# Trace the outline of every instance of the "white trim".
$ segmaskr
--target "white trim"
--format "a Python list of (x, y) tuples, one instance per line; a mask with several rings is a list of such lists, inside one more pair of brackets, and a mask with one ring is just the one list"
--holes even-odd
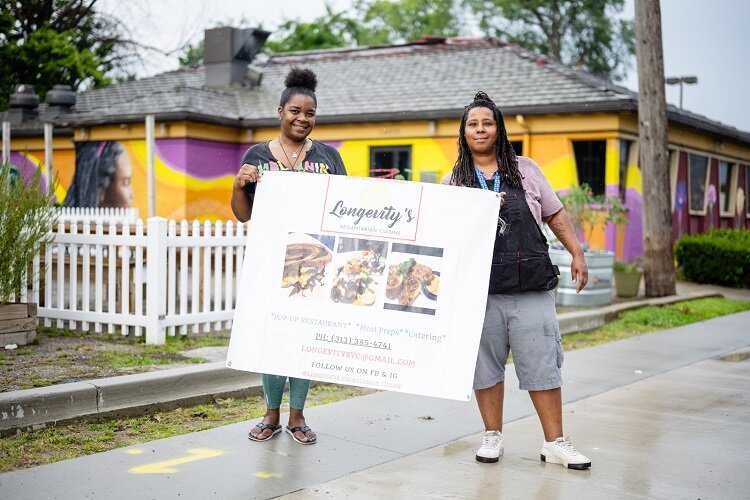
[(668, 158), (669, 164), (670, 186), (671, 209), (672, 213), (675, 209), (676, 188), (679, 170), (679, 162), (681, 151), (679, 148), (669, 148), (668, 151), (669, 156)]

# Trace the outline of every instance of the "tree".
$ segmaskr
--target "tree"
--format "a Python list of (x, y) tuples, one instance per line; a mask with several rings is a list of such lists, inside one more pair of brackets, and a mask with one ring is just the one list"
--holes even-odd
[(179, 56), (179, 62), (181, 67), (184, 67), (203, 63), (202, 62), (204, 53), (204, 44), (203, 39), (195, 44), (188, 44), (183, 51), (183, 55)]
[(448, 37), (456, 36), (464, 30), (463, 14), (457, 0), (356, 0), (353, 11), (360, 14), (352, 16), (345, 11), (336, 12), (327, 4), (325, 14), (308, 23), (295, 20), (289, 20), (282, 24), (266, 44), (266, 48), (272, 52), (283, 52), (408, 42), (429, 35)]
[(401, 0), (397, 1), (381, 0), (357, 0), (355, 4), (355, 11), (364, 12), (361, 21), (362, 25), (356, 41), (361, 45), (401, 43), (419, 39), (427, 35), (432, 35), (446, 37), (454, 37), (464, 30), (464, 25), (461, 7), (456, 0)]
[(646, 296), (653, 297), (676, 294), (672, 239), (671, 201), (665, 194), (670, 192), (668, 160), (668, 146), (665, 89), (659, 0), (635, 0), (639, 101), (638, 108), (640, 161), (643, 191), (643, 218)]
[(6, 108), (8, 98), (17, 83), (33, 84), (42, 99), (47, 90), (56, 84), (67, 84), (77, 89), (83, 86), (102, 86), (109, 83), (108, 73), (122, 68), (134, 57), (134, 44), (125, 38), (122, 27), (118, 20), (98, 13), (95, 9), (96, 0), (0, 0), (0, 108)]
[(326, 13), (308, 23), (294, 20), (286, 20), (265, 44), (265, 48), (273, 52), (283, 52), (298, 51), (344, 47), (356, 45), (359, 31), (358, 22), (346, 16), (346, 12), (334, 12), (331, 6), (326, 3)]
[(544, 54), (566, 65), (583, 68), (592, 73), (614, 81), (620, 80), (626, 76), (630, 59), (635, 52), (634, 37), (634, 25), (632, 20), (618, 19), (617, 15), (623, 10), (624, 0), (464, 0), (478, 17), (480, 28), (488, 34), (506, 39), (527, 49)]

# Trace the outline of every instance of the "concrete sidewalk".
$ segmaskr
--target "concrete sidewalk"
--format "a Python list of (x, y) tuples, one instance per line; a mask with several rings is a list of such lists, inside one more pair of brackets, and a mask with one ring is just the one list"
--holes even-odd
[[(140, 374), (98, 379), (11, 392), (0, 393), (0, 436), (21, 430), (36, 429), (81, 418), (112, 417), (141, 414), (148, 411), (170, 409), (179, 405), (192, 404), (209, 401), (216, 397), (244, 396), (263, 393), (258, 374), (227, 369), (223, 360), (226, 356), (226, 347), (203, 348), (199, 356), (216, 358), (216, 362)], [(676, 296), (653, 299), (638, 298), (634, 300), (622, 301), (603, 307), (563, 313), (558, 315), (561, 330), (563, 334), (587, 330), (598, 327), (611, 320), (624, 310), (645, 306), (731, 293), (738, 298), (750, 300), (750, 291), (684, 283), (679, 282)]]
[(0, 475), (0, 490), (6, 498), (95, 498), (130, 499), (153, 498), (222, 499), (271, 498), (286, 495), (297, 498), (746, 498), (750, 487), (750, 478), (743, 464), (750, 444), (750, 311), (568, 353), (563, 370), (566, 432), (593, 462), (591, 471), (572, 471), (538, 461), (542, 435), (527, 394), (519, 390), (511, 369), (506, 386), (505, 424), (506, 454), (498, 464), (479, 464), (473, 460), (483, 429), (475, 404), (383, 392), (305, 410), (309, 422), (319, 434), (319, 444), (302, 447), (283, 434), (266, 443), (249, 442), (245, 436), (253, 422), (236, 424)]

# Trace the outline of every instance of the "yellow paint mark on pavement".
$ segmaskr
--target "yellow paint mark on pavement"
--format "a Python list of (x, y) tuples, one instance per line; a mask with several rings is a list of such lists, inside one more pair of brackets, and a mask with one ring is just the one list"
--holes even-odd
[(128, 449), (130, 450), (126, 450), (125, 453), (131, 455), (138, 455), (144, 453), (143, 450), (139, 449)]
[(214, 458), (223, 455), (224, 451), (207, 449), (188, 449), (188, 456), (149, 464), (128, 469), (130, 474), (155, 474), (174, 473), (179, 471), (175, 466), (210, 458)]
[(277, 473), (260, 471), (255, 473), (255, 476), (262, 479), (267, 479), (281, 477), (281, 474)]

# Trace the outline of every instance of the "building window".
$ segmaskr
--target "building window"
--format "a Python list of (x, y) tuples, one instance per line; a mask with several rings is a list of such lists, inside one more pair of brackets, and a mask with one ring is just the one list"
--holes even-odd
[(720, 214), (723, 216), (734, 216), (734, 195), (736, 183), (735, 170), (735, 165), (725, 161), (719, 161), (718, 165), (719, 171), (719, 196)]
[(630, 152), (632, 141), (624, 140), (619, 140), (619, 192), (622, 202), (625, 203), (628, 184), (627, 185), (628, 178), (627, 180), (628, 169), (630, 161)]
[(689, 156), (689, 212), (699, 214), (705, 214), (706, 191), (706, 187), (708, 176), (708, 157), (691, 154)]
[(594, 141), (573, 141), (574, 151), (579, 184), (585, 183), (589, 185), (594, 195), (601, 195), (605, 194), (606, 141), (604, 140), (596, 140)]
[(370, 147), (370, 169), (369, 173), (370, 177), (388, 178), (392, 179), (395, 178), (408, 180), (412, 180), (411, 173), (411, 146), (397, 146), (393, 147)]
[(510, 143), (517, 157), (518, 156), (523, 156), (523, 142), (521, 141), (510, 141)]

